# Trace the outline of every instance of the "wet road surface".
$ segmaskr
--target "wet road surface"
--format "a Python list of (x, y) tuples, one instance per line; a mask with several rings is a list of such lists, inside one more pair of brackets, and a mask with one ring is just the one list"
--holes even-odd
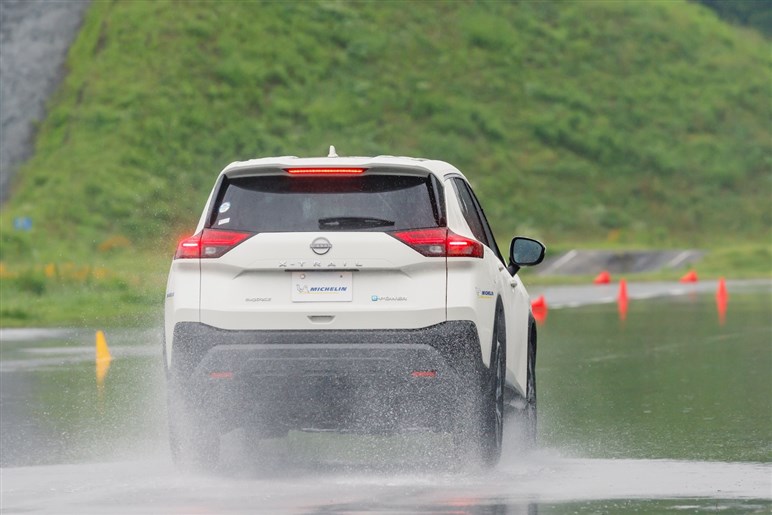
[(422, 513), (491, 514), (562, 512), (555, 507), (547, 511), (538, 509), (552, 503), (575, 503), (604, 499), (607, 506), (620, 508), (658, 499), (679, 499), (682, 505), (688, 505), (687, 499), (713, 499), (706, 506), (726, 506), (748, 512), (769, 508), (771, 466), (762, 464), (644, 460), (601, 460), (571, 459), (537, 453), (518, 463), (504, 463), (494, 472), (462, 474), (405, 470), (380, 472), (369, 467), (344, 466), (342, 470), (332, 465), (302, 466), (281, 464), (261, 470), (231, 471), (217, 475), (198, 476), (178, 473), (167, 460), (18, 468), (3, 472), (3, 506), (6, 513), (256, 513)]
[[(727, 325), (719, 325), (714, 318), (711, 294), (716, 284), (630, 284), (630, 298), (642, 302), (623, 325), (615, 321), (616, 311), (600, 304), (616, 301), (616, 285), (532, 289), (532, 296), (544, 294), (551, 307), (589, 306), (578, 310), (555, 311), (542, 328), (539, 369), (541, 449), (525, 451), (511, 429), (501, 464), (492, 472), (463, 467), (450, 471), (428, 451), (438, 447), (430, 436), (380, 437), (293, 433), (288, 438), (251, 443), (248, 435), (237, 431), (224, 437), (222, 466), (212, 474), (181, 473), (172, 467), (166, 443), (163, 375), (160, 363), (160, 335), (157, 330), (107, 332), (114, 359), (105, 381), (98, 385), (94, 375), (93, 332), (85, 330), (52, 332), (0, 331), (0, 434), (0, 510), (4, 513), (309, 513), (313, 514), (392, 513), (489, 514), (532, 513), (695, 512), (768, 513), (772, 508), (772, 414), (764, 386), (770, 386), (770, 282), (729, 283), (731, 297)], [(747, 364), (737, 388), (743, 397), (726, 420), (700, 404), (699, 391), (708, 388), (701, 375), (677, 374), (662, 361), (665, 356), (710, 376), (730, 358), (723, 351), (751, 345), (738, 359)], [(699, 351), (717, 359), (701, 361), (684, 337), (651, 333), (656, 344), (641, 346), (637, 327), (670, 316), (683, 321), (687, 333), (706, 343)], [(630, 358), (662, 374), (651, 382), (636, 379)], [(631, 389), (617, 396), (594, 391), (593, 379), (610, 388), (620, 380)], [(658, 384), (668, 393), (670, 376), (683, 387), (669, 404), (657, 397)], [(566, 340), (581, 325), (591, 342)], [(688, 323), (691, 319), (706, 331), (702, 334)], [(661, 305), (649, 299), (673, 297)], [(574, 374), (574, 366), (587, 371), (589, 375)], [(681, 356), (695, 356), (690, 364)]]

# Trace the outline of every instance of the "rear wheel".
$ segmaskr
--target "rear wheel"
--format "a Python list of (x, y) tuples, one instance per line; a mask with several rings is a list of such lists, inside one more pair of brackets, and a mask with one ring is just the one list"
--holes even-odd
[(480, 446), (481, 460), (482, 465), (486, 467), (492, 467), (496, 465), (501, 457), (504, 426), (504, 401), (506, 366), (506, 329), (503, 314), (498, 310), (494, 327), (488, 384), (483, 393), (482, 405), (483, 409), (481, 420), (482, 425)]
[(537, 406), (536, 383), (536, 376), (535, 372), (536, 364), (537, 342), (537, 331), (535, 323), (531, 320), (529, 331), (528, 348), (527, 375), (527, 384), (525, 404), (523, 415), (525, 424), (526, 442), (530, 447), (535, 447), (537, 438)]
[(504, 415), (504, 393), (506, 366), (506, 357), (505, 328), (503, 316), (499, 308), (494, 326), (490, 363), (490, 367), (482, 377), (478, 377), (460, 390), (458, 395), (453, 434), (454, 459), (456, 465), (462, 467), (472, 463), (488, 468), (495, 466), (500, 459), (503, 439)]

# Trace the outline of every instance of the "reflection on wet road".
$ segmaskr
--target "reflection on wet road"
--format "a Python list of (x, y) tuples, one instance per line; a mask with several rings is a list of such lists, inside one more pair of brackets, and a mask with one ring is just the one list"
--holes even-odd
[(678, 499), (677, 505), (703, 505), (707, 510), (719, 506), (752, 511), (772, 508), (769, 499), (769, 482), (772, 471), (768, 465), (741, 463), (717, 463), (640, 460), (601, 460), (567, 459), (536, 454), (519, 463), (505, 463), (492, 473), (470, 474), (417, 471), (380, 472), (369, 467), (320, 465), (287, 465), (280, 462), (260, 470), (229, 470), (213, 476), (179, 475), (166, 460), (101, 464), (85, 466), (62, 465), (13, 469), (3, 480), (4, 506), (18, 511), (46, 513), (317, 513), (445, 513), (465, 514), (572, 513), (577, 505), (592, 506), (593, 500), (603, 499), (606, 508), (600, 512), (623, 511), (623, 507), (672, 506), (663, 500)]
[[(431, 451), (439, 443), (426, 436), (384, 437), (293, 433), (287, 438), (256, 443), (243, 431), (224, 436), (223, 465), (213, 476), (177, 472), (171, 465), (166, 442), (165, 399), (159, 331), (106, 331), (113, 359), (100, 388), (95, 371), (94, 331), (80, 330), (50, 334), (0, 333), (0, 504), (3, 513), (423, 513), (458, 514), (661, 512), (721, 511), (748, 513), (772, 511), (772, 340), (770, 283), (755, 285), (731, 285), (725, 324), (719, 324), (710, 290), (696, 288), (670, 299), (661, 299), (655, 288), (632, 285), (630, 310), (624, 322), (618, 319), (614, 305), (602, 305), (605, 290), (589, 288), (545, 290), (551, 306), (581, 304), (587, 307), (553, 311), (541, 329), (538, 367), (541, 450), (524, 453), (514, 437), (507, 438), (503, 462), (493, 471), (447, 470)], [(663, 285), (659, 293), (664, 295), (681, 285)]]

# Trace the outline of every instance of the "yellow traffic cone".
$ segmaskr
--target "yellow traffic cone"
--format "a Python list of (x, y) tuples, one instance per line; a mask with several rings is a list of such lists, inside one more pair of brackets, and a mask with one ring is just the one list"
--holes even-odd
[(96, 334), (96, 376), (98, 384), (102, 384), (108, 372), (112, 358), (107, 344), (105, 336), (103, 331), (99, 330)]

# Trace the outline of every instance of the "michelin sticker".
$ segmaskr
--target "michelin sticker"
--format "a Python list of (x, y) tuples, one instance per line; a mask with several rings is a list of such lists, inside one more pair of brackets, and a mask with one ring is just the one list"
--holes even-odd
[(293, 302), (349, 302), (353, 300), (353, 290), (352, 286), (353, 280), (351, 272), (292, 272), (292, 289), (291, 293)]
[(476, 293), (478, 298), (482, 298), (489, 299), (494, 297), (494, 292), (489, 290), (482, 290), (478, 288), (475, 288)]

